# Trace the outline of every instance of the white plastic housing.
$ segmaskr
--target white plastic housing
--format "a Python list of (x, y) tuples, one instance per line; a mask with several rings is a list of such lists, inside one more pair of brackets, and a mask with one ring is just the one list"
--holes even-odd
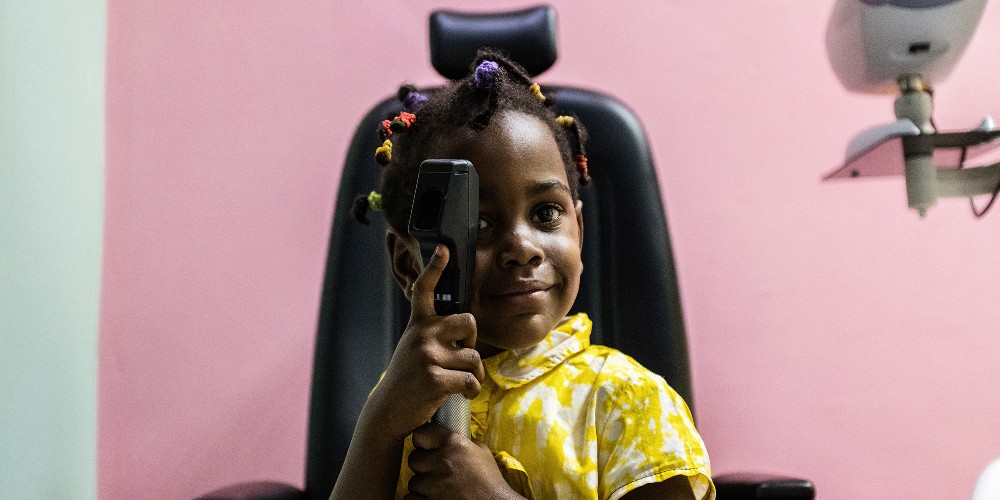
[[(827, 53), (834, 71), (844, 86), (852, 92), (875, 94), (892, 94), (898, 92), (897, 77), (910, 74), (920, 75), (925, 83), (934, 84), (944, 80), (964, 52), (982, 16), (987, 0), (958, 0), (940, 5), (921, 7), (901, 7), (888, 4), (886, 0), (838, 0), (834, 7), (827, 32)], [(896, 1), (897, 4), (930, 5), (943, 3), (931, 1)]]

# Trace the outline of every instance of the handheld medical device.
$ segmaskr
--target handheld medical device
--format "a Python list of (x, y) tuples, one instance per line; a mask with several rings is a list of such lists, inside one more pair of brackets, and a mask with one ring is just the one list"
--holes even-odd
[[(442, 159), (431, 159), (421, 162), (407, 232), (416, 239), (424, 266), (428, 265), (438, 243), (448, 246), (450, 258), (434, 290), (434, 303), (436, 312), (441, 315), (468, 312), (471, 294), (471, 284), (474, 271), (479, 218), (479, 183), (478, 176), (471, 162), (464, 160)], [(461, 394), (450, 396), (434, 416), (433, 421), (467, 437), (471, 436), (470, 429), (471, 418), (468, 400)]]

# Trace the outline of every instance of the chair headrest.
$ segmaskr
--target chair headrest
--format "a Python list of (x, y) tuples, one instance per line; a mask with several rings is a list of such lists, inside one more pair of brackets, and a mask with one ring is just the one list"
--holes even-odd
[(551, 6), (542, 5), (518, 11), (490, 13), (465, 13), (441, 10), (433, 12), (430, 18), (430, 48), (432, 65), (442, 76), (454, 80), (462, 78), (470, 72), (469, 67), (479, 47), (489, 47), (503, 51), (520, 64), (534, 77), (552, 66), (557, 56), (555, 11)]

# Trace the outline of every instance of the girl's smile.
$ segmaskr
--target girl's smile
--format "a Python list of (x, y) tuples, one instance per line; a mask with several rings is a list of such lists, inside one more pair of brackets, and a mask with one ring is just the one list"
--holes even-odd
[(520, 308), (530, 312), (542, 305), (553, 285), (537, 280), (524, 280), (494, 289), (480, 291), (480, 301), (495, 302), (497, 306), (515, 309)]

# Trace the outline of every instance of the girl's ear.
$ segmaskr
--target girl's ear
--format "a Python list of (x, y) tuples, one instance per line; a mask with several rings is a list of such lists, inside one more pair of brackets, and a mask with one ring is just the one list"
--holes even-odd
[(582, 210), (583, 205), (582, 200), (576, 200), (574, 205), (575, 205), (576, 216), (578, 225), (579, 233), (579, 243), (581, 250), (583, 246), (584, 229)]
[(406, 299), (411, 301), (412, 287), (421, 271), (420, 261), (411, 239), (400, 235), (390, 228), (387, 232), (385, 241), (391, 265), (393, 276), (400, 287)]

